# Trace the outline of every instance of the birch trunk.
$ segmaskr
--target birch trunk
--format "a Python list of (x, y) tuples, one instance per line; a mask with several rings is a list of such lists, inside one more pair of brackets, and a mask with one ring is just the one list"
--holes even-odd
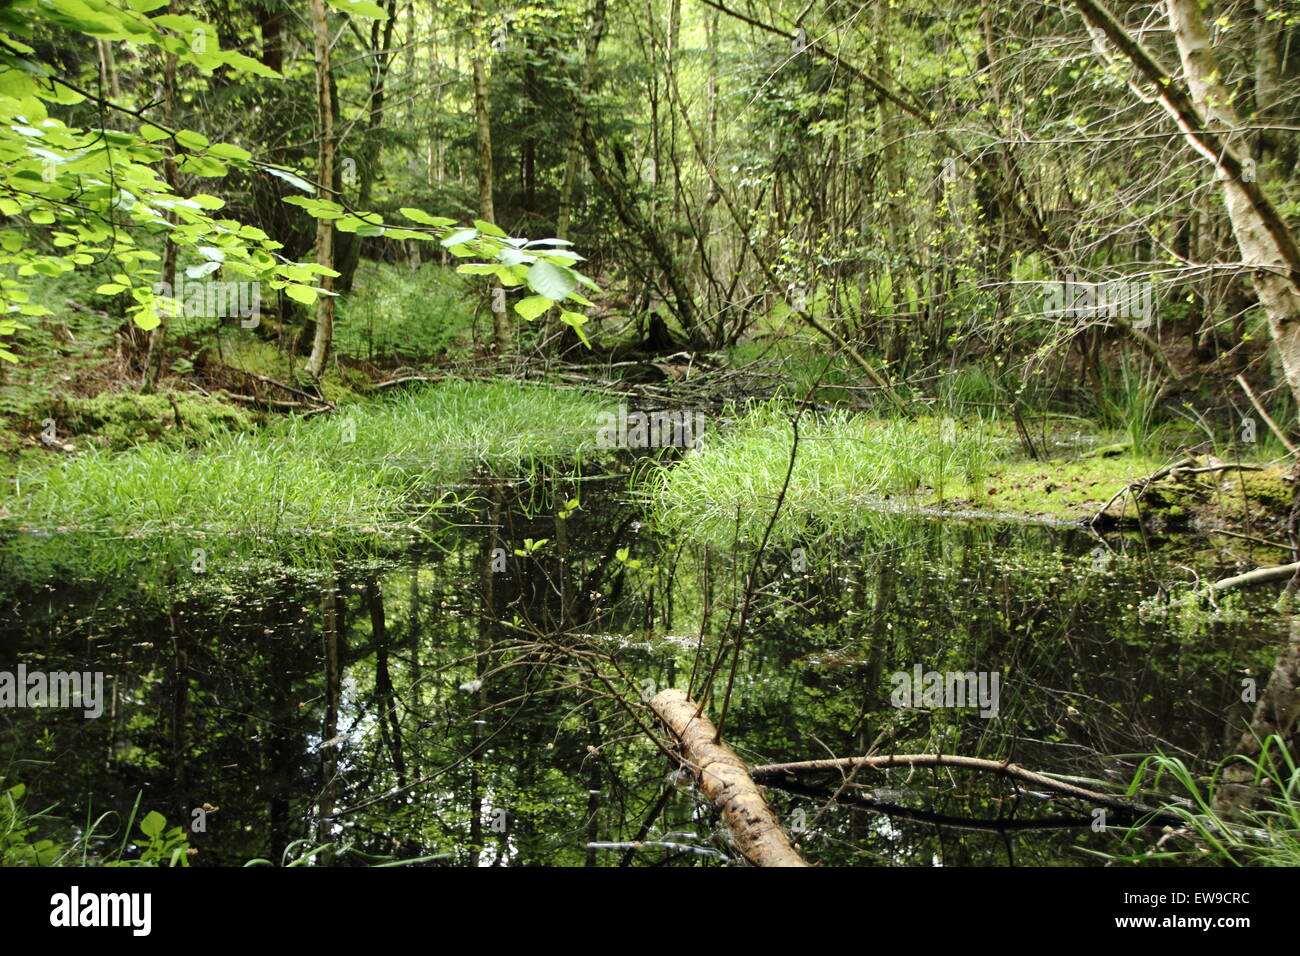
[(1220, 71), (1198, 0), (1167, 0), (1167, 13), (1186, 79), (1186, 87), (1168, 74), (1139, 42), (1097, 0), (1074, 0), (1086, 19), (1132, 62), (1144, 79), (1154, 87), (1161, 104), (1174, 117), (1189, 144), (1214, 164), (1236, 240), (1266, 316), (1291, 393), (1300, 401), (1300, 252), (1294, 236), (1256, 180), (1254, 165), (1228, 91), (1219, 80)]

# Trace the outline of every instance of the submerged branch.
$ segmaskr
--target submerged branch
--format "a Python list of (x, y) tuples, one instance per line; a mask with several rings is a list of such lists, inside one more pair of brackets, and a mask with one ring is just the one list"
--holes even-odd
[(1114, 795), (1094, 791), (1031, 771), (1017, 764), (987, 759), (943, 754), (898, 754), (803, 761), (752, 767), (751, 774), (756, 781), (830, 771), (845, 771), (866, 768), (882, 770), (894, 767), (949, 767), (995, 773), (1058, 794), (1083, 800), (1138, 817), (1147, 817), (1150, 821), (1182, 825), (1183, 819), (1175, 813), (1150, 808)]

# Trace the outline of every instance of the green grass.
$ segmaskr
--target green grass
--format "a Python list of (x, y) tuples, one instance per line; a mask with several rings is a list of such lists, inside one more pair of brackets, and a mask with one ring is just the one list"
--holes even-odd
[(1134, 369), (1125, 359), (1116, 370), (1106, 370), (1103, 374), (1103, 383), (1097, 402), (1098, 419), (1103, 428), (1118, 432), (1129, 446), (1131, 453), (1138, 456), (1159, 457), (1173, 425), (1168, 422), (1159, 404), (1159, 385), (1156, 379)]
[[(1182, 816), (1189, 838), (1161, 848), (1126, 855), (1105, 855), (1110, 859), (1133, 863), (1168, 861), (1243, 866), (1300, 866), (1300, 770), (1281, 737), (1272, 734), (1262, 741), (1259, 756), (1239, 758), (1250, 769), (1252, 782), (1268, 794), (1257, 807), (1229, 819), (1215, 802), (1216, 788), (1223, 785), (1222, 772), (1228, 763), (1222, 763), (1206, 787), (1180, 759), (1162, 755), (1148, 757), (1136, 773), (1134, 789), (1148, 771), (1154, 771), (1157, 787), (1164, 776), (1173, 780), (1186, 795), (1186, 800), (1168, 804), (1163, 808)], [(1133, 830), (1127, 839), (1134, 840), (1141, 831)]]
[(220, 433), (199, 451), (158, 444), (143, 445), (118, 455), (92, 449), (55, 466), (27, 466), (17, 476), (15, 493), (4, 505), (20, 525), (50, 529), (111, 529), (131, 536), (183, 529), (272, 535), (305, 530), (370, 529), (410, 522), (439, 497), (439, 485), (462, 480), (483, 464), (505, 469), (536, 456), (571, 455), (595, 444), (596, 417), (606, 403), (586, 393), (520, 385), (449, 382), (370, 403), (354, 405), (329, 417), (293, 418), (256, 433)]
[[(838, 412), (815, 419), (806, 415), (801, 421), (796, 462), (774, 535), (781, 541), (809, 533), (849, 531), (866, 525), (885, 497), (941, 498), (960, 488), (978, 487), (1006, 440), (986, 426), (938, 419), (881, 420)], [(650, 476), (650, 491), (656, 523), (667, 530), (718, 543), (728, 543), (738, 531), (740, 539), (757, 540), (775, 504), (789, 465), (792, 433), (788, 410), (774, 403), (755, 408), (728, 429), (707, 439), (701, 450), (670, 469), (659, 469)]]

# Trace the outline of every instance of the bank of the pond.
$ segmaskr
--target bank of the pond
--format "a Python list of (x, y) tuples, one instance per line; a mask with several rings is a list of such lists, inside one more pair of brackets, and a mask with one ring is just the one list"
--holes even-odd
[(1001, 423), (931, 418), (885, 420), (842, 412), (800, 420), (798, 446), (791, 466), (794, 429), (790, 411), (771, 404), (745, 414), (681, 463), (653, 472), (647, 485), (656, 520), (664, 530), (719, 544), (760, 538), (779, 499), (782, 507), (772, 532), (777, 542), (813, 534), (843, 535), (877, 526), (882, 513), (904, 511), (961, 517), (1022, 520), (1078, 526), (1099, 517), (1102, 525), (1143, 523), (1153, 529), (1239, 529), (1257, 536), (1281, 536), (1291, 503), (1291, 476), (1280, 464), (1269, 462), (1223, 462), (1207, 455), (1143, 488), (1140, 494), (1117, 494), (1131, 484), (1161, 472), (1169, 463), (1189, 457), (1184, 450), (1166, 460), (1125, 453), (1122, 445), (1103, 453), (1083, 450), (1051, 460), (1026, 460), (1012, 430)]
[(281, 419), (256, 432), (218, 429), (198, 448), (153, 441), (116, 453), (89, 445), (55, 461), (22, 461), (0, 508), (0, 515), (20, 527), (47, 530), (113, 530), (137, 534), (186, 529), (274, 534), (303, 530), (372, 529), (410, 522), (440, 497), (440, 486), (464, 479), (483, 464), (502, 470), (525, 466), (538, 458), (576, 456), (595, 445), (599, 415), (612, 404), (593, 393), (511, 383), (448, 381), (349, 406), (330, 415)]

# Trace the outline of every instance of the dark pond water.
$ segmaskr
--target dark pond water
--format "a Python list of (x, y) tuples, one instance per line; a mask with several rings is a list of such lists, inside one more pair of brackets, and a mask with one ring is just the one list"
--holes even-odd
[[(427, 533), (360, 545), (347, 535), (259, 541), (188, 534), (153, 540), (70, 534), (10, 536), (0, 552), (0, 671), (90, 671), (104, 674), (102, 715), (60, 707), (0, 708), (0, 775), (74, 825), (138, 805), (189, 826), (194, 866), (297, 860), (321, 840), (333, 845), (312, 862), (345, 865), (420, 859), (436, 865), (718, 865), (735, 859), (715, 818), (643, 732), (655, 722), (641, 700), (665, 686), (700, 689), (734, 623), (751, 557), (656, 535), (620, 477), (588, 480), (483, 481), (461, 491), (478, 499)], [(862, 538), (770, 548), (759, 568), (723, 735), (750, 764), (874, 753), (946, 753), (1012, 759), (1037, 770), (1126, 784), (1143, 753), (1162, 750), (1203, 771), (1231, 751), (1248, 706), (1240, 701), (1243, 677), (1264, 681), (1284, 629), (1262, 595), (1224, 602), (1222, 615), (1151, 615), (1143, 605), (1165, 585), (1223, 571), (1212, 555), (1116, 537), (1103, 552), (1095, 538), (1069, 529), (889, 516)], [(1102, 862), (1084, 850), (1127, 853), (1123, 825), (1097, 830), (1090, 806), (1016, 788), (997, 777), (941, 769), (861, 774), (836, 803), (825, 793), (768, 791), (809, 861), (833, 865), (1084, 865)], [(997, 716), (969, 707), (895, 706), (896, 674), (926, 671), (998, 674)], [(710, 712), (717, 718), (730, 664), (717, 666)], [(578, 494), (583, 505), (558, 522), (555, 513)], [(122, 821), (110, 814), (96, 831), (108, 836)]]

